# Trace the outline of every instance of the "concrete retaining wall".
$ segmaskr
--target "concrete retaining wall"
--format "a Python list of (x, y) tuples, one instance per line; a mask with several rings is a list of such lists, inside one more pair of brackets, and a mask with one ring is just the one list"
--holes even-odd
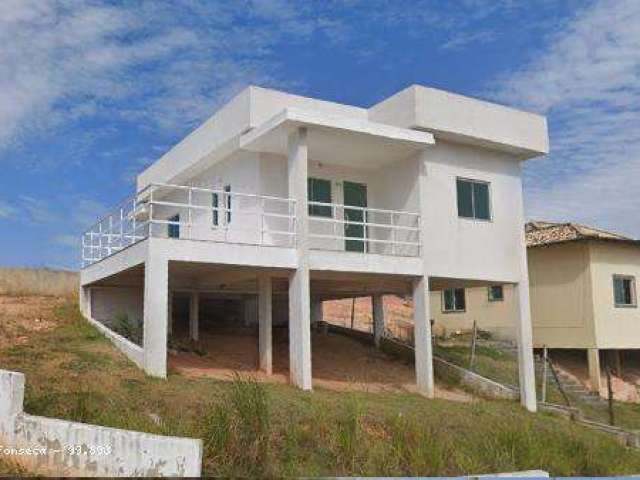
[(24, 374), (0, 370), (0, 456), (5, 456), (31, 470), (42, 474), (60, 476), (174, 476), (195, 477), (201, 475), (202, 451), (202, 441), (193, 439), (162, 436), (29, 415), (23, 412), (24, 384)]
[(90, 323), (111, 340), (115, 347), (119, 349), (122, 353), (135, 363), (139, 368), (144, 369), (144, 349), (122, 336), (111, 330), (106, 326), (100, 322), (90, 317), (85, 317)]
[[(489, 398), (512, 400), (517, 400), (519, 397), (519, 392), (511, 388), (451, 363), (441, 358), (434, 356), (433, 362), (434, 374), (439, 377), (455, 381), (463, 385), (479, 395)], [(382, 338), (380, 348), (385, 352), (406, 358), (414, 362), (414, 352), (412, 347), (386, 338)], [(350, 329), (345, 327), (327, 324), (330, 331), (343, 334), (360, 340), (373, 345), (373, 335), (369, 333)]]

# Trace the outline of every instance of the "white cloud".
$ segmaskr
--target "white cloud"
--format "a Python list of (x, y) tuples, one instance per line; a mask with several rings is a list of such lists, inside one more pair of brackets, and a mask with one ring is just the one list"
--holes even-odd
[(4, 202), (0, 201), (0, 219), (7, 219), (13, 217), (17, 211), (14, 207)]
[(634, 194), (635, 182), (640, 176), (640, 55), (640, 2), (633, 0), (610, 1), (601, 0), (580, 11), (564, 29), (553, 34), (548, 40), (548, 46), (522, 70), (503, 79), (497, 96), (502, 100), (544, 113), (549, 117), (552, 154), (546, 159), (532, 162), (526, 166), (525, 187), (527, 213), (530, 218), (581, 221), (640, 236), (639, 197)]

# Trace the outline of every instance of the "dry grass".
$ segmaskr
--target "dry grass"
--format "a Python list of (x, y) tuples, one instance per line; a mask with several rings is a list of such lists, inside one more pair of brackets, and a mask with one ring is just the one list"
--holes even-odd
[(52, 270), (44, 268), (0, 268), (0, 295), (16, 295), (23, 296), (32, 295), (66, 297), (72, 297), (77, 295), (79, 278), (77, 272), (57, 270)]
[(544, 414), (530, 415), (515, 402), (477, 400), (470, 404), (440, 400), (427, 400), (414, 394), (335, 392), (319, 388), (311, 395), (286, 385), (258, 384), (247, 378), (239, 378), (234, 382), (187, 378), (172, 371), (166, 381), (146, 377), (78, 314), (76, 305), (69, 303), (56, 308), (53, 328), (30, 332), (27, 342), (0, 348), (0, 364), (3, 368), (25, 372), (27, 376), (25, 408), (29, 413), (162, 434), (203, 438), (205, 445), (204, 474), (235, 477), (456, 475), (534, 469), (548, 470), (554, 475), (623, 475), (640, 471), (640, 457), (635, 450), (626, 449), (604, 434), (585, 429), (565, 419)]

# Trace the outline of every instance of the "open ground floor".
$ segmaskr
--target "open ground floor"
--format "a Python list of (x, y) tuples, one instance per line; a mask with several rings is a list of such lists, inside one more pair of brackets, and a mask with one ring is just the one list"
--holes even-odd
[[(381, 391), (411, 391), (430, 397), (436, 396), (432, 357), (432, 327), (431, 304), (432, 290), (455, 289), (466, 283), (460, 280), (388, 273), (368, 273), (347, 271), (253, 267), (190, 261), (150, 260), (82, 285), (80, 302), (83, 313), (100, 328), (133, 360), (150, 375), (165, 377), (170, 368), (192, 376), (230, 377), (236, 372), (251, 372), (260, 379), (278, 382), (287, 381), (306, 391), (318, 386), (333, 389), (359, 389)], [(325, 302), (358, 297), (370, 298), (372, 346), (342, 335), (326, 332)], [(388, 357), (377, 349), (383, 337), (390, 334), (389, 312), (383, 300), (387, 296), (411, 299), (411, 340), (416, 360), (410, 364)], [(520, 350), (519, 361), (523, 402), (531, 411), (536, 409), (532, 349), (524, 345)], [(528, 314), (518, 329), (529, 346)], [(471, 285), (486, 285), (480, 281), (467, 281)], [(451, 301), (458, 302), (453, 291)], [(523, 312), (529, 307), (525, 301)]]

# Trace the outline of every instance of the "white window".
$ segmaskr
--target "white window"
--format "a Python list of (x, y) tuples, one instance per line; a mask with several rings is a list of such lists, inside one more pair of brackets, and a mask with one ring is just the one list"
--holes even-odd
[(615, 307), (636, 307), (637, 304), (636, 299), (635, 276), (615, 275), (613, 277), (614, 301)]
[(443, 312), (460, 312), (465, 311), (466, 306), (465, 293), (465, 288), (451, 288), (443, 290), (442, 299), (442, 307)]

